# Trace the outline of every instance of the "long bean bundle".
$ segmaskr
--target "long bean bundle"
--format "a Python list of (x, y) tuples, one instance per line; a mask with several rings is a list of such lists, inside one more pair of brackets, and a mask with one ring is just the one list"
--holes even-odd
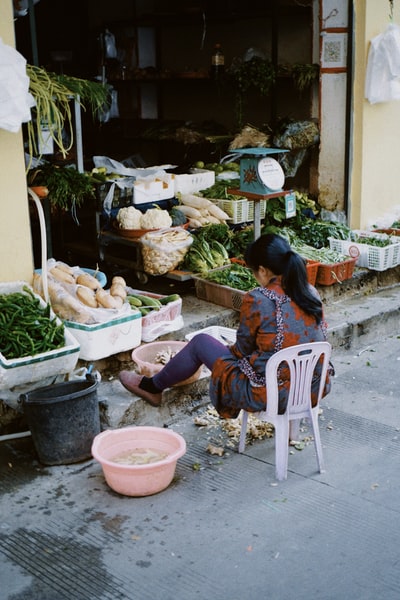
[[(71, 99), (78, 99), (83, 109), (87, 104), (94, 114), (104, 108), (109, 100), (109, 86), (100, 83), (73, 77), (51, 73), (37, 66), (27, 65), (27, 74), (30, 80), (29, 90), (36, 101), (36, 105), (34, 109), (35, 120), (27, 122), (29, 156), (38, 155), (38, 145), (43, 142), (42, 126), (47, 125), (50, 135), (64, 158), (71, 149), (74, 143), (73, 120), (71, 110)], [(69, 142), (64, 141), (69, 138)]]
[(0, 294), (0, 352), (7, 360), (30, 356), (60, 348), (65, 345), (64, 324), (59, 322), (56, 317), (51, 315), (50, 305), (43, 306), (40, 301), (27, 286), (24, 286), (23, 291), (6, 294)]

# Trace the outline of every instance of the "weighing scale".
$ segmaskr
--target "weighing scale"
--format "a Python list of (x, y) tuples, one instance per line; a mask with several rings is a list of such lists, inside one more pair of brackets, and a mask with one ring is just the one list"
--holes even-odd
[(287, 152), (289, 151), (285, 149), (257, 147), (251, 148), (235, 149), (230, 152), (240, 154), (240, 189), (229, 189), (228, 193), (242, 196), (254, 201), (254, 239), (259, 238), (261, 231), (261, 219), (260, 200), (266, 200), (277, 197), (285, 196), (286, 212), (286, 217), (289, 218), (296, 215), (296, 207), (295, 196), (292, 190), (285, 191), (283, 188), (285, 176), (281, 166), (271, 155)]

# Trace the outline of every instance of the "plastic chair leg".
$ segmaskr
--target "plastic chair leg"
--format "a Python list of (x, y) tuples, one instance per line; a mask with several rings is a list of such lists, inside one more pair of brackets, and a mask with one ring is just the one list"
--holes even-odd
[(298, 441), (299, 439), (300, 425), (301, 419), (291, 419), (289, 425), (289, 440), (287, 441), (295, 440), (293, 441)]
[(325, 468), (322, 449), (322, 444), (321, 444), (319, 427), (318, 416), (318, 407), (315, 407), (311, 412), (310, 418), (312, 426), (315, 446), (319, 471), (321, 473), (325, 473)]
[(248, 414), (247, 412), (242, 410), (242, 422), (239, 441), (238, 452), (241, 453), (243, 452), (245, 448), (246, 436), (247, 428)]
[(289, 443), (288, 445), (289, 437), (289, 421), (284, 415), (283, 418), (274, 419), (275, 433), (275, 472), (277, 480), (281, 481), (287, 478), (288, 459)]

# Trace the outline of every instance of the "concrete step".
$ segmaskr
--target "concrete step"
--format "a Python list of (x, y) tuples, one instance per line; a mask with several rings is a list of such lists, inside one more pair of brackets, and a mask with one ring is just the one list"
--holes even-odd
[[(330, 286), (319, 286), (318, 290), (324, 303), (326, 319), (328, 323), (328, 338), (334, 349), (364, 348), (379, 338), (391, 334), (400, 334), (399, 318), (400, 314), (400, 266), (383, 272), (375, 272), (358, 268), (350, 280)], [(103, 428), (113, 428), (136, 424), (146, 424), (161, 425), (179, 420), (182, 416), (192, 413), (209, 402), (208, 393), (209, 378), (206, 369), (199, 381), (190, 385), (173, 388), (163, 393), (163, 406), (159, 409), (153, 408), (124, 389), (119, 382), (118, 374), (121, 369), (133, 369), (134, 365), (129, 352), (124, 352), (94, 363), (94, 368), (100, 372), (102, 377), (98, 390)], [(183, 340), (188, 333), (214, 325), (236, 328), (238, 321), (238, 311), (202, 300), (197, 298), (194, 285), (186, 284), (173, 290), (182, 294), (184, 327), (179, 331), (165, 335), (158, 339)], [(0, 435), (25, 430), (26, 426), (15, 398), (3, 400), (0, 393)], [(156, 278), (148, 282), (146, 290), (161, 293), (171, 293), (170, 284), (167, 291), (160, 291), (160, 281)], [(78, 366), (87, 366), (87, 362), (79, 361)]]

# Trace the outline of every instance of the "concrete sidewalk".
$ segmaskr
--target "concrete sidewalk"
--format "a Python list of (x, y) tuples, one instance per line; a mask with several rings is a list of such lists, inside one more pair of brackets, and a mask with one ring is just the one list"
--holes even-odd
[[(186, 600), (194, 599), (233, 600), (267, 598), (278, 600), (289, 598), (328, 600), (398, 600), (400, 579), (398, 564), (400, 541), (399, 475), (400, 435), (399, 386), (400, 326), (388, 337), (376, 336), (376, 340), (356, 349), (335, 350), (336, 376), (331, 394), (324, 400), (320, 420), (326, 472), (318, 475), (313, 445), (307, 441), (303, 450), (291, 450), (288, 479), (277, 484), (274, 475), (274, 438), (253, 441), (240, 456), (235, 438), (231, 439), (219, 420), (200, 428), (194, 424), (194, 416), (181, 414), (180, 419), (165, 423), (185, 436), (188, 452), (179, 461), (173, 483), (162, 493), (146, 498), (122, 497), (111, 491), (105, 483), (100, 466), (92, 460), (70, 466), (44, 467), (37, 462), (30, 437), (1, 443), (0, 480), (0, 566), (0, 600)], [(225, 448), (223, 457), (210, 455), (205, 449), (210, 442)]]

